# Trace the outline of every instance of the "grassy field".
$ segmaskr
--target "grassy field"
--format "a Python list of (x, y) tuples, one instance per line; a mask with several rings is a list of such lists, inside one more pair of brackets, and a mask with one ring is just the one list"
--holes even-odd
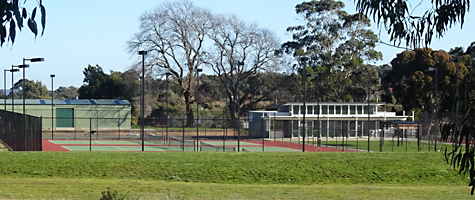
[(133, 152), (0, 152), (0, 199), (98, 199), (108, 187), (134, 199), (317, 199), (464, 199), (471, 198), (467, 178), (463, 179), (445, 163), (443, 156), (439, 153), (282, 153), (259, 152), (252, 153), (188, 152), (151, 153)]

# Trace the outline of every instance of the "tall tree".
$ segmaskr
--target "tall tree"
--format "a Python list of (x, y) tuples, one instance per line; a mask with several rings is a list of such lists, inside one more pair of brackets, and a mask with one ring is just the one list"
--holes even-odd
[(433, 37), (443, 37), (446, 31), (454, 25), (458, 23), (463, 26), (465, 18), (465, 13), (469, 11), (470, 5), (470, 0), (430, 0), (431, 6), (424, 6), (428, 10), (417, 10), (421, 4), (428, 1), (421, 1), (416, 5), (411, 6), (408, 0), (355, 0), (357, 11), (372, 16), (373, 20), (386, 29), (390, 35), (390, 41), (399, 46), (402, 41), (406, 41), (406, 46), (419, 47), (423, 44), (429, 47)]
[(136, 93), (130, 91), (137, 91), (137, 89), (127, 89), (133, 86), (138, 87), (137, 83), (132, 82), (126, 83), (123, 78), (121, 72), (117, 72), (111, 71), (111, 74), (109, 75), (103, 72), (102, 67), (98, 66), (99, 65), (93, 66), (89, 65), (83, 72), (84, 76), (84, 84), (79, 88), (78, 92), (80, 98), (85, 99), (125, 99), (130, 100), (135, 97)]
[(172, 76), (173, 83), (179, 86), (181, 90), (181, 94), (185, 100), (187, 121), (186, 119), (186, 126), (191, 126), (195, 123), (191, 105), (194, 103), (193, 94), (195, 79), (197, 75), (196, 71), (203, 63), (202, 57), (205, 39), (207, 34), (211, 27), (211, 13), (206, 9), (196, 7), (193, 3), (186, 0), (172, 2), (165, 2), (151, 12), (144, 13), (140, 18), (140, 31), (128, 43), (128, 48), (131, 53), (135, 54), (140, 50), (144, 50), (148, 51), (147, 60), (147, 70), (146, 74), (150, 77), (152, 70), (159, 74), (170, 72)]
[[(441, 109), (446, 110), (451, 110), (453, 98), (448, 98), (454, 95), (456, 79), (456, 64), (448, 61), (453, 57), (443, 50), (435, 51), (428, 48), (422, 48), (411, 51), (407, 50), (400, 53), (391, 61), (392, 69), (383, 80), (384, 84), (386, 88), (392, 88), (397, 101), (402, 104), (405, 110), (409, 110), (413, 108), (423, 108), (427, 111), (432, 110), (435, 97), (435, 71), (427, 71), (431, 68), (437, 68), (439, 101), (440, 105), (435, 105), (437, 110)], [(459, 78), (462, 79), (467, 72), (467, 67), (462, 61), (459, 66), (460, 67)]]
[(382, 54), (374, 49), (378, 38), (369, 28), (370, 24), (370, 20), (363, 15), (359, 14), (349, 14), (343, 10), (345, 4), (341, 1), (325, 0), (317, 1), (313, 0), (308, 2), (304, 2), (296, 6), (296, 13), (302, 16), (304, 24), (295, 26), (288, 27), (286, 30), (293, 34), (293, 41), (286, 42), (282, 45), (283, 51), (296, 57), (304, 56), (309, 57), (309, 65), (314, 69), (309, 72), (320, 75), (320, 83), (316, 83), (320, 89), (322, 99), (328, 101), (352, 101), (351, 96), (345, 95), (350, 92), (353, 84), (349, 77), (353, 72), (365, 70), (361, 66), (367, 62), (377, 60), (382, 58)]
[(21, 2), (26, 3), (26, 1), (14, 0), (0, 0), (0, 20), (1, 24), (0, 29), (0, 47), (5, 43), (6, 39), (9, 39), (13, 44), (15, 41), (17, 29), (21, 31), (23, 27), (23, 20), (28, 18), (27, 25), (31, 31), (36, 37), (38, 33), (38, 29), (37, 24), (35, 19), (36, 15), (37, 9), (39, 9), (41, 13), (41, 24), (42, 26), (41, 35), (43, 35), (45, 29), (46, 21), (46, 10), (41, 0), (39, 1), (37, 6), (32, 9), (31, 14), (28, 13), (26, 8), (24, 8)]
[(263, 99), (250, 99), (250, 94), (256, 91), (248, 90), (244, 90), (245, 83), (256, 76), (259, 72), (268, 71), (273, 71), (277, 69), (277, 57), (275, 51), (279, 49), (279, 44), (274, 34), (266, 29), (260, 29), (254, 24), (247, 24), (233, 15), (221, 15), (214, 18), (209, 36), (213, 43), (214, 48), (209, 51), (217, 54), (210, 53), (207, 55), (207, 65), (211, 66), (223, 86), (224, 92), (228, 100), (227, 105), (228, 110), (235, 127), (238, 125), (236, 118), (242, 115), (247, 111), (240, 109), (245, 104), (253, 104)]
[(61, 86), (56, 90), (54, 91), (55, 95), (55, 99), (74, 99), (79, 96), (78, 89), (78, 88), (73, 86), (65, 87)]
[[(28, 99), (49, 99), (50, 97), (50, 93), (46, 86), (40, 81), (32, 81), (27, 79), (23, 80), (24, 79), (20, 80), (14, 84), (14, 88), (16, 88), (21, 97), (22, 95), (23, 97), (23, 93), (25, 94), (25, 98)], [(25, 81), (25, 83), (23, 86), (23, 81)]]

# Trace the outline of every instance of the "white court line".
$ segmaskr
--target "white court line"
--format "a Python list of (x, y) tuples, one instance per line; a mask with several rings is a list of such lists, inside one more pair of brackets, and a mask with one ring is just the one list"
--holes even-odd
[(95, 141), (96, 143), (101, 144), (106, 144), (104, 143), (99, 141)]
[(114, 147), (124, 151), (126, 151), (128, 150), (115, 146)]
[(60, 147), (64, 148), (70, 151), (72, 151), (72, 150), (66, 147), (62, 146)]

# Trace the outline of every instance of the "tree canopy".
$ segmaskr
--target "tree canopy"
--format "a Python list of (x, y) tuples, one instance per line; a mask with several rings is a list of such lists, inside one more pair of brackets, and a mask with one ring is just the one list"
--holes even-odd
[(406, 46), (419, 47), (423, 44), (427, 47), (431, 44), (433, 37), (443, 37), (446, 31), (454, 25), (458, 24), (462, 27), (465, 20), (465, 14), (469, 11), (470, 5), (470, 0), (431, 0), (427, 10), (423, 10), (416, 12), (418, 7), (423, 3), (428, 1), (421, 1), (416, 5), (411, 5), (408, 0), (355, 0), (357, 11), (370, 16), (377, 22), (378, 26), (384, 27), (390, 36), (390, 41), (399, 46), (401, 42), (406, 41)]
[[(23, 96), (23, 92), (25, 94), (25, 98), (28, 99), (47, 99), (51, 98), (50, 92), (44, 84), (40, 81), (34, 81), (26, 79), (24, 80), (22, 79), (15, 83), (13, 87), (14, 91), (16, 90), (19, 95), (19, 96)], [(23, 82), (25, 82), (25, 85), (23, 85)]]
[[(273, 63), (275, 56), (274, 52), (279, 46), (274, 34), (268, 30), (259, 28), (253, 24), (247, 24), (234, 16), (217, 15), (204, 8), (197, 7), (193, 3), (186, 1), (167, 2), (163, 3), (153, 11), (144, 13), (140, 19), (141, 26), (139, 31), (128, 43), (130, 53), (136, 54), (140, 49), (148, 52), (145, 63), (146, 67), (145, 76), (162, 76), (167, 73), (171, 73), (170, 83), (179, 87), (179, 91), (175, 91), (182, 96), (185, 102), (187, 120), (185, 126), (191, 126), (195, 123), (192, 104), (197, 103), (205, 103), (198, 98), (196, 78), (202, 68), (208, 67), (216, 73), (224, 93), (230, 100), (227, 105), (231, 117), (239, 116), (238, 109), (246, 102), (250, 102), (247, 94), (241, 92), (242, 83), (249, 77), (253, 76), (261, 70), (267, 70), (278, 65)], [(243, 63), (243, 65), (235, 65), (236, 62)]]
[(79, 88), (78, 92), (80, 98), (85, 99), (126, 99), (130, 101), (136, 96), (138, 89), (138, 81), (129, 82), (125, 82), (122, 76), (124, 73), (111, 71), (110, 75), (104, 73), (102, 69), (99, 65), (93, 66), (89, 65), (83, 72), (84, 76), (83, 85)]
[[(312, 74), (319, 75), (320, 81), (307, 81), (309, 84), (309, 97), (314, 99), (318, 96), (325, 101), (353, 101), (352, 96), (348, 95), (351, 91), (355, 84), (359, 79), (350, 78), (354, 72), (367, 71), (368, 67), (367, 62), (378, 60), (382, 58), (382, 54), (374, 49), (378, 38), (369, 28), (370, 24), (370, 20), (360, 13), (350, 14), (343, 10), (345, 4), (341, 1), (325, 0), (318, 1), (314, 0), (308, 2), (304, 2), (296, 6), (296, 13), (302, 16), (304, 24), (288, 27), (286, 30), (293, 34), (293, 40), (285, 43), (282, 46), (283, 51), (295, 57), (300, 57), (304, 56), (309, 58), (307, 73)], [(320, 88), (321, 93), (317, 96), (316, 91), (316, 87)], [(295, 80), (303, 80), (300, 76)], [(361, 85), (368, 86), (364, 81)]]
[(41, 34), (43, 36), (46, 25), (46, 10), (41, 0), (39, 0), (38, 5), (32, 9), (31, 13), (29, 14), (26, 8), (22, 7), (21, 0), (0, 0), (0, 18), (1, 22), (0, 33), (0, 47), (5, 43), (7, 39), (14, 43), (15, 41), (17, 30), (21, 31), (24, 26), (23, 21), (27, 19), (27, 25), (30, 30), (36, 37), (38, 33), (38, 29), (36, 19), (36, 13), (38, 8), (40, 10), (41, 16), (40, 20), (41, 24)]

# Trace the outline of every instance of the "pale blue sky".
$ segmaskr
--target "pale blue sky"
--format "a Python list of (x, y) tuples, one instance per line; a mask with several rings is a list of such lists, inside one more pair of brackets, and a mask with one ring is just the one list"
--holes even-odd
[[(43, 1), (47, 11), (47, 23), (44, 37), (38, 36), (35, 41), (33, 34), (27, 29), (17, 34), (17, 39), (13, 46), (9, 43), (0, 48), (0, 68), (8, 69), (13, 65), (21, 64), (23, 58), (28, 58), (40, 56), (45, 58), (45, 62), (31, 64), (26, 73), (26, 79), (41, 81), (51, 90), (51, 81), (50, 74), (55, 73), (54, 86), (55, 90), (60, 86), (81, 86), (83, 79), (82, 71), (88, 64), (101, 66), (107, 73), (111, 70), (118, 71), (126, 71), (133, 63), (142, 59), (137, 55), (131, 55), (126, 50), (126, 43), (138, 30), (138, 18), (144, 12), (158, 6), (164, 0), (141, 0), (137, 1), (113, 0), (86, 0), (80, 1), (62, 0), (48, 1)], [(304, 1), (289, 0), (193, 0), (195, 5), (209, 9), (215, 13), (232, 13), (250, 23), (256, 22), (260, 27), (267, 28), (275, 32), (282, 42), (290, 40), (291, 36), (285, 31), (288, 26), (300, 24), (298, 20), (299, 16), (295, 14), (295, 5)], [(471, 25), (475, 23), (475, 15), (472, 10), (467, 15), (463, 31), (459, 25), (449, 30), (443, 39), (434, 39), (431, 48), (448, 50), (456, 46), (461, 46), (465, 48), (475, 39), (475, 28)], [(384, 45), (378, 45), (377, 50), (382, 51), (384, 59), (377, 64), (388, 63), (402, 50)], [(354, 7), (353, 0), (342, 0), (346, 5), (347, 12), (354, 13)], [(26, 6), (30, 12), (36, 1), (28, 0)], [(11, 74), (7, 74), (7, 88), (11, 86)], [(15, 73), (15, 82), (21, 78), (22, 73)], [(0, 89), (4, 88), (2, 76), (0, 84)], [(374, 32), (379, 32), (374, 24)], [(387, 41), (387, 35), (382, 40)]]

